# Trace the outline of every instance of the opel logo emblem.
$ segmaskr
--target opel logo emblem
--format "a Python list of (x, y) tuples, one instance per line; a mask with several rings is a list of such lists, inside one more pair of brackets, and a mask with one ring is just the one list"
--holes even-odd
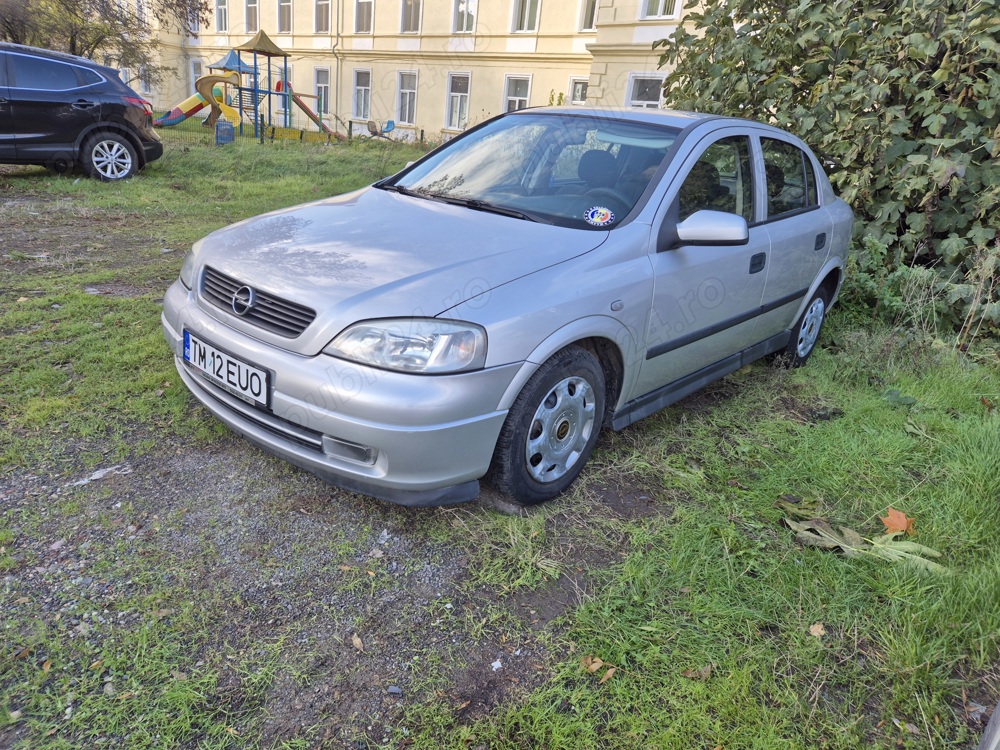
[(248, 286), (242, 286), (234, 293), (231, 304), (232, 309), (235, 314), (239, 316), (243, 316), (250, 312), (257, 304), (257, 295), (254, 289)]

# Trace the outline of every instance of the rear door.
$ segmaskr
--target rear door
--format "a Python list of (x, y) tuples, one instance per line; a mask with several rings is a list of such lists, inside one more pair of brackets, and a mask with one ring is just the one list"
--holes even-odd
[(762, 135), (759, 140), (763, 159), (763, 175), (765, 180), (766, 216), (764, 224), (770, 241), (770, 251), (763, 306), (756, 333), (759, 340), (770, 337), (792, 326), (795, 322), (794, 317), (830, 252), (833, 229), (831, 216), (819, 206), (816, 167), (808, 154), (792, 141)]
[(77, 137), (93, 123), (99, 122), (101, 113), (101, 101), (97, 91), (103, 79), (94, 71), (62, 61), (11, 52), (8, 55), (8, 83), (9, 97), (12, 103), (12, 127), (18, 160), (43, 162), (56, 158), (74, 159)]
[(7, 85), (7, 76), (6, 71), (7, 57), (5, 53), (0, 50), (0, 160), (4, 161), (13, 160), (15, 153), (12, 114), (12, 108), (9, 91)]

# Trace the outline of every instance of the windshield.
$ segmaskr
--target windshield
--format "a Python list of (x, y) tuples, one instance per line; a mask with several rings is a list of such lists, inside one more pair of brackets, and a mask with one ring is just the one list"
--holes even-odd
[(385, 187), (421, 197), (465, 205), (478, 210), (494, 211), (517, 218), (583, 229), (609, 229), (620, 223), (637, 203), (679, 132), (671, 128), (608, 117), (526, 113), (498, 119), (454, 142)]

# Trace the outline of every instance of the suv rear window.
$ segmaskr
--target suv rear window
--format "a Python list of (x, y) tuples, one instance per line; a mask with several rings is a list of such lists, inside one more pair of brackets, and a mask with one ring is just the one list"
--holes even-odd
[(77, 75), (77, 67), (68, 64), (42, 58), (11, 54), (10, 59), (13, 64), (13, 80), (8, 84), (13, 88), (55, 91), (74, 89), (81, 85)]

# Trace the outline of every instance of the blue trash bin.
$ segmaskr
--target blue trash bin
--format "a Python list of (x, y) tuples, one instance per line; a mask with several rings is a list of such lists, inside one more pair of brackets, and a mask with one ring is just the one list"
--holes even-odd
[(232, 123), (223, 119), (216, 121), (215, 129), (216, 133), (216, 145), (225, 145), (233, 142), (235, 138), (235, 129)]

